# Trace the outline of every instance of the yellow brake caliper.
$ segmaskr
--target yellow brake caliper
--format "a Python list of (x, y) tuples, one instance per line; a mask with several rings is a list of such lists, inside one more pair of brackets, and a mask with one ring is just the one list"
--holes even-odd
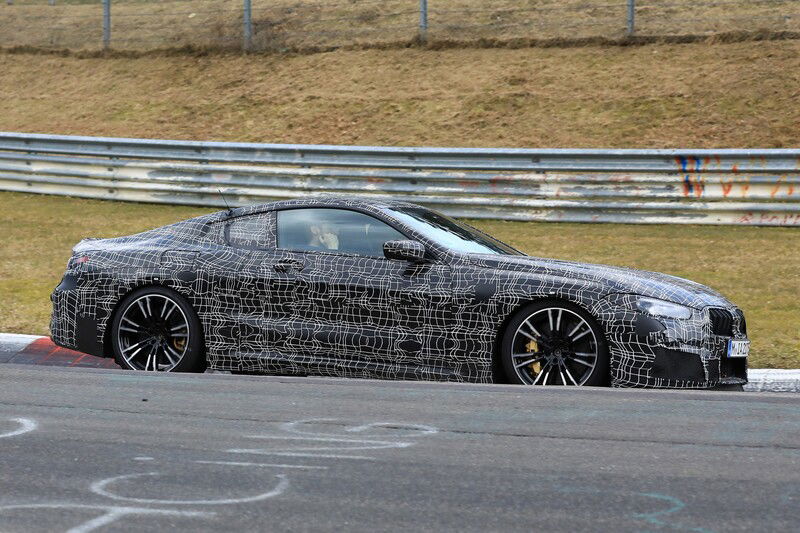
[[(539, 351), (538, 343), (534, 340), (530, 340), (525, 347), (527, 352), (534, 353), (538, 353)], [(528, 365), (531, 371), (536, 375), (541, 371), (541, 365), (539, 361), (529, 364)]]

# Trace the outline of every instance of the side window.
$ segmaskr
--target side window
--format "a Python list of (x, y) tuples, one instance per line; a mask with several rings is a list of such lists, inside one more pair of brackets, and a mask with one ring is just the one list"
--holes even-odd
[(371, 216), (348, 210), (324, 208), (310, 208), (285, 210), (277, 212), (278, 248), (303, 251), (324, 251), (378, 257), (383, 257), (383, 243), (390, 240), (401, 240), (406, 238), (403, 234), (381, 221)]
[(228, 235), (228, 241), (231, 245), (240, 247), (265, 249), (271, 247), (272, 236), (274, 233), (274, 217), (272, 212), (266, 212), (237, 218), (228, 223), (227, 229)]

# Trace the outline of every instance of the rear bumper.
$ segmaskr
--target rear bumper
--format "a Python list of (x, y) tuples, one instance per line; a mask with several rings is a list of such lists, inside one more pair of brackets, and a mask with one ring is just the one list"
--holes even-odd
[(53, 307), (50, 324), (51, 338), (56, 345), (73, 350), (101, 357), (105, 356), (97, 320), (86, 313), (86, 292), (78, 289), (78, 277), (73, 274), (67, 274), (51, 294), (51, 300)]

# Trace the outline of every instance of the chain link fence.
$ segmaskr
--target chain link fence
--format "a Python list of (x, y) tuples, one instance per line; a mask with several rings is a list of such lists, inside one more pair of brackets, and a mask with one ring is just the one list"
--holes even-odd
[(0, 0), (0, 47), (140, 50), (187, 47), (265, 51), (285, 51), (311, 48), (412, 43), (512, 41), (516, 39), (565, 41), (594, 38), (621, 39), (628, 37), (706, 36), (726, 32), (800, 32), (800, 0), (363, 0), (183, 0), (165, 1), (143, 0)]

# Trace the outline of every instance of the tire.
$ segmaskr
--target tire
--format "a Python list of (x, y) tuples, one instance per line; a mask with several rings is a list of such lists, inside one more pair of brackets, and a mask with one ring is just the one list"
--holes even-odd
[(603, 332), (593, 317), (578, 306), (559, 300), (543, 300), (529, 305), (517, 312), (504, 330), (501, 345), (501, 364), (510, 383), (532, 385), (604, 386), (609, 383), (609, 355)]
[(112, 321), (111, 340), (115, 360), (123, 369), (145, 371), (190, 372), (200, 373), (205, 371), (205, 350), (202, 327), (196, 314), (188, 302), (176, 292), (162, 287), (145, 287), (134, 291), (122, 300)]

